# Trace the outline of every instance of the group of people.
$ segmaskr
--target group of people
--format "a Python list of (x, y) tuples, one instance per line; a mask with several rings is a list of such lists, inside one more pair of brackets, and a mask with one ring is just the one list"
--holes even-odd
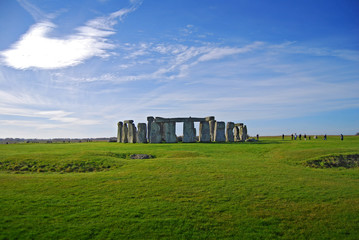
[[(301, 139), (302, 141), (302, 136), (301, 134), (297, 135), (295, 132), (294, 136), (292, 133), (291, 136), (291, 140), (297, 140), (298, 137), (300, 141)], [(307, 136), (308, 135), (304, 134), (304, 140), (307, 140)], [(284, 139), (284, 133), (282, 136), (282, 139)], [(314, 136), (314, 139), (317, 139), (317, 136)], [(311, 140), (311, 136), (309, 136), (309, 140)], [(324, 135), (325, 140), (326, 139), (326, 135)]]
[[(301, 134), (297, 135), (295, 132), (294, 136), (292, 133), (291, 136), (291, 140), (297, 140), (298, 137), (300, 141), (301, 139), (302, 141), (302, 136)], [(343, 134), (340, 134), (340, 138), (343, 142), (344, 138)], [(323, 140), (327, 140), (327, 136), (326, 134), (323, 136)], [(307, 141), (307, 135), (305, 134), (303, 136), (305, 141), (306, 139)], [(319, 137), (315, 136), (314, 135), (314, 139), (316, 139)], [(282, 136), (282, 139), (284, 139), (284, 133)], [(311, 136), (309, 136), (309, 140), (311, 140)]]
[[(291, 134), (291, 140), (297, 140), (298, 137), (300, 141), (301, 139), (302, 141), (302, 136), (301, 134), (297, 135), (295, 132), (295, 134)], [(343, 134), (340, 134), (340, 140), (343, 141), (344, 139), (344, 138)], [(323, 140), (327, 140), (327, 136), (326, 133), (323, 137)], [(305, 133), (303, 136), (304, 140), (307, 140), (307, 136)], [(286, 135), (282, 134), (282, 140), (284, 140), (285, 136)], [(259, 139), (259, 135), (257, 133), (256, 137), (258, 141)], [(311, 136), (308, 136), (308, 139), (311, 140)], [(315, 136), (314, 135), (314, 139), (316, 139), (319, 137)]]

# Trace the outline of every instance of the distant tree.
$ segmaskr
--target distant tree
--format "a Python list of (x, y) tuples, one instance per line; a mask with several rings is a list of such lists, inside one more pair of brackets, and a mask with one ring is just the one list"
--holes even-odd
[(359, 136), (359, 132), (357, 132), (356, 135)]

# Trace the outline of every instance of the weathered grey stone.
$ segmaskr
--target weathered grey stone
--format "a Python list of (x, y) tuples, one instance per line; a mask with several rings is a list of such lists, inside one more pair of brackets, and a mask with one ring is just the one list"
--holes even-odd
[(154, 121), (154, 117), (150, 116), (148, 116), (147, 119), (148, 123), (147, 124), (147, 132), (148, 136), (147, 137), (148, 141), (150, 141), (151, 127), (152, 122)]
[(253, 138), (249, 139), (249, 138), (244, 141), (246, 142), (256, 142), (259, 141)]
[(145, 154), (133, 154), (129, 157), (132, 159), (147, 159), (154, 158), (154, 156)]
[(239, 130), (239, 140), (242, 141), (246, 140), (245, 139), (243, 140), (243, 124), (238, 126)]
[(117, 142), (120, 142), (118, 143), (122, 142), (122, 130), (123, 124), (120, 120), (120, 122), (118, 122), (118, 127), (117, 138)]
[[(228, 122), (227, 125), (223, 122), (216, 122), (215, 117), (213, 116), (208, 116), (204, 118), (188, 117), (190, 118), (165, 118), (148, 116), (147, 118), (148, 124), (142, 123), (138, 125), (139, 130), (137, 130), (133, 120), (125, 120), (123, 123), (118, 121), (117, 142), (132, 143), (138, 142), (143, 143), (147, 142), (156, 143), (164, 142), (173, 143), (178, 141), (175, 133), (176, 129), (176, 122), (183, 122), (183, 136), (182, 138), (183, 142), (194, 142), (198, 141), (203, 142), (208, 142), (213, 141), (220, 142), (229, 141), (227, 142), (240, 141), (244, 141), (248, 139), (247, 128), (243, 123), (234, 124), (233, 122)], [(194, 122), (200, 122), (199, 127), (198, 136), (196, 136), (196, 130), (194, 126)], [(116, 141), (115, 137), (113, 141)]]
[(128, 143), (128, 124), (126, 123), (124, 123), (122, 129), (122, 143)]
[(162, 137), (161, 138), (160, 128), (160, 124), (156, 122), (152, 122), (151, 124), (151, 128), (150, 139), (149, 138), (150, 143), (161, 143)]
[(164, 122), (158, 122), (155, 120), (160, 126), (160, 132), (161, 138), (161, 142), (165, 140), (164, 126)]
[(228, 142), (233, 142), (234, 140), (234, 136), (233, 132), (234, 124), (233, 122), (227, 122), (225, 135), (227, 143)]
[(206, 121), (206, 118), (198, 118), (194, 117), (184, 118), (167, 118), (157, 117), (156, 116), (155, 121), (159, 123), (166, 122), (184, 122), (188, 121), (197, 122)]
[(146, 123), (138, 123), (137, 128), (138, 128), (137, 135), (137, 143), (147, 143), (147, 137), (146, 139), (147, 132), (147, 128)]
[(163, 127), (164, 139), (166, 143), (175, 143), (177, 142), (177, 138), (175, 133), (176, 129), (176, 122), (165, 122), (164, 124), (163, 122)]
[(242, 139), (243, 141), (247, 140), (248, 137), (247, 132), (247, 127), (245, 124), (243, 127)]
[(241, 141), (245, 141), (247, 138), (247, 128), (244, 124), (240, 124), (239, 127), (239, 137)]
[(189, 143), (196, 142), (195, 133), (194, 122), (189, 120), (188, 121), (184, 121), (183, 128), (183, 142), (185, 143)]
[(214, 138), (215, 142), (225, 142), (226, 138), (225, 140), (225, 122), (219, 121), (221, 122), (216, 122), (215, 125), (214, 134)]
[(239, 130), (238, 126), (235, 126), (234, 129), (234, 141), (236, 142), (240, 141)]
[(210, 131), (209, 122), (207, 121), (203, 121), (205, 122), (200, 122), (199, 129), (199, 142), (210, 142), (211, 140)]
[(136, 128), (134, 124), (133, 123), (129, 123), (128, 126), (128, 142), (131, 143), (136, 143)]
[(213, 116), (207, 116), (209, 117), (205, 117), (205, 121), (208, 121), (215, 120), (215, 117)]
[(215, 141), (214, 136), (215, 134), (214, 133), (215, 125), (216, 121), (214, 120), (210, 120), (209, 123), (210, 133), (211, 141), (213, 142)]

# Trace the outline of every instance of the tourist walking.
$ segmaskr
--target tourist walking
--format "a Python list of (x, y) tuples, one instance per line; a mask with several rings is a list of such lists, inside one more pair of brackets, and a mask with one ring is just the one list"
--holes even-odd
[(293, 136), (294, 137), (292, 133), (291, 135), (291, 140), (293, 140)]
[(324, 138), (324, 140), (327, 140), (327, 135), (325, 133)]
[(308, 140), (305, 138), (307, 138), (306, 134), (304, 134), (304, 140)]
[(299, 136), (299, 140), (301, 140), (302, 135), (300, 133)]

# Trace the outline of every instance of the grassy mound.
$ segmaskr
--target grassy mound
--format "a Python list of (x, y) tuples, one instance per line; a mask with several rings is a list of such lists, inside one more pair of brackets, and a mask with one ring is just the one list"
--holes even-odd
[(86, 172), (96, 172), (105, 171), (121, 167), (125, 163), (120, 159), (128, 159), (138, 155), (145, 155), (143, 154), (117, 153), (107, 151), (82, 151), (77, 153), (67, 154), (56, 154), (46, 153), (22, 154), (1, 159), (0, 162), (0, 170), (4, 170), (10, 172), (20, 173), (31, 172), (58, 172), (62, 173), (79, 172), (83, 173)]
[(349, 168), (359, 167), (359, 154), (341, 154), (337, 155), (329, 155), (323, 156), (319, 158), (311, 160), (307, 160), (306, 163), (307, 166), (317, 168), (334, 168), (338, 167)]

